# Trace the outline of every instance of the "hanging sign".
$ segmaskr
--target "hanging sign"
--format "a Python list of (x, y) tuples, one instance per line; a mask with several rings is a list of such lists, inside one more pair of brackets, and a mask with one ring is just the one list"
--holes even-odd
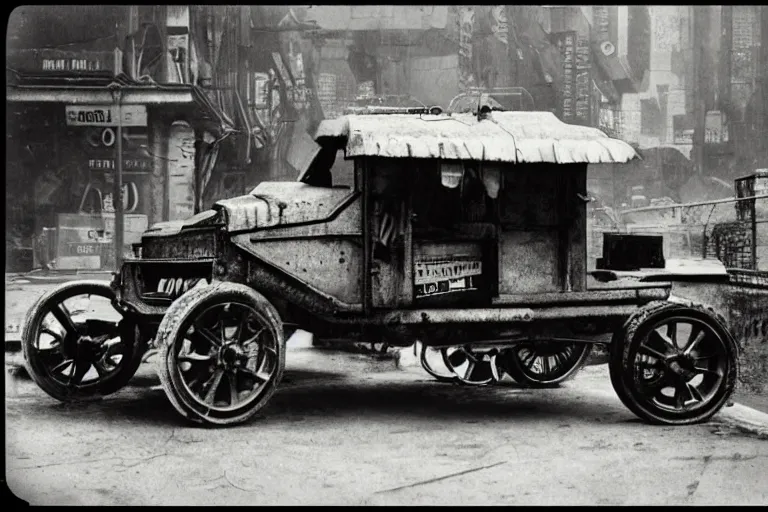
[[(65, 105), (66, 119), (67, 126), (118, 126), (118, 107), (113, 105), (98, 106), (88, 105)], [(120, 107), (122, 126), (147, 126), (147, 111), (145, 105), (124, 105)]]

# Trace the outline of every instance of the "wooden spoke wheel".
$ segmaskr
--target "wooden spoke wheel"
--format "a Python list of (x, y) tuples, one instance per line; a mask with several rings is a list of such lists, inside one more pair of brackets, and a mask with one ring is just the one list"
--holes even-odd
[(97, 398), (116, 392), (127, 384), (139, 367), (146, 347), (140, 340), (135, 324), (120, 313), (112, 304), (115, 295), (107, 283), (100, 281), (79, 281), (64, 284), (45, 294), (36, 301), (27, 315), (22, 333), (22, 350), (26, 368), (30, 376), (46, 393), (60, 401), (73, 401)]
[(496, 362), (496, 355), (495, 351), (481, 351), (472, 349), (470, 346), (458, 346), (441, 349), (443, 360), (446, 367), (453, 372), (457, 380), (463, 384), (481, 386), (500, 380), (498, 373)]
[(612, 384), (621, 400), (630, 410), (648, 422), (672, 425), (684, 425), (706, 421), (723, 407), (734, 390), (738, 374), (738, 347), (723, 318), (702, 306), (687, 306), (671, 303), (657, 303), (645, 307), (630, 319), (625, 329), (614, 337), (609, 365)]
[(276, 310), (264, 297), (246, 286), (232, 283), (221, 283), (216, 285), (188, 292), (172, 304), (160, 325), (157, 338), (159, 354), (157, 365), (162, 384), (170, 401), (182, 415), (195, 422), (214, 425), (229, 425), (245, 422), (264, 406), (275, 391), (285, 368), (285, 343), (282, 323)]
[(442, 355), (443, 349), (434, 348), (426, 345), (422, 345), (420, 356), (420, 361), (424, 370), (433, 377), (440, 382), (453, 383), (457, 381), (457, 377), (455, 373), (449, 369), (443, 373), (436, 371), (434, 367), (441, 366), (445, 367)]
[(583, 365), (591, 351), (591, 345), (584, 343), (570, 343), (546, 340), (525, 342), (502, 351), (498, 358), (500, 366), (516, 381), (520, 384), (536, 387), (549, 387), (556, 386), (574, 376)]

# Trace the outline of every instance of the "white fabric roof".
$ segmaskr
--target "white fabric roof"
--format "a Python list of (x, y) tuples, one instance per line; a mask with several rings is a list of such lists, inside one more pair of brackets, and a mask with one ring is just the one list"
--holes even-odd
[(347, 139), (346, 148), (347, 157), (364, 156), (432, 158), (492, 161), (515, 163), (624, 163), (639, 156), (629, 144), (609, 137), (599, 129), (563, 123), (551, 112), (512, 112), (494, 111), (488, 118), (479, 122), (474, 114), (432, 115), (398, 114), (376, 115), (349, 115), (321, 122), (314, 140), (326, 137), (341, 137)]

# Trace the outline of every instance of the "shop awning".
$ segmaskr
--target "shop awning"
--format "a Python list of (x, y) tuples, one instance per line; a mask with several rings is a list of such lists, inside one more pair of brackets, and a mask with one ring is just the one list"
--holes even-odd
[[(179, 107), (193, 120), (202, 123), (208, 131), (214, 133), (217, 137), (234, 130), (234, 127), (210, 101), (198, 87), (186, 84), (172, 85), (127, 85), (119, 84), (121, 95), (120, 101), (122, 105), (137, 105)], [(14, 103), (59, 103), (77, 105), (112, 105), (114, 101), (112, 93), (108, 86), (72, 85), (6, 85), (6, 101)]]

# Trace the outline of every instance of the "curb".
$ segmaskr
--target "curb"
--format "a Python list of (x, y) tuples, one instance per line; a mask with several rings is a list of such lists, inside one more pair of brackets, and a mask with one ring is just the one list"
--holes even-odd
[(724, 407), (713, 419), (713, 422), (718, 422), (723, 423), (745, 433), (755, 435), (760, 439), (768, 440), (768, 414), (762, 412), (747, 406), (735, 403), (733, 405)]

